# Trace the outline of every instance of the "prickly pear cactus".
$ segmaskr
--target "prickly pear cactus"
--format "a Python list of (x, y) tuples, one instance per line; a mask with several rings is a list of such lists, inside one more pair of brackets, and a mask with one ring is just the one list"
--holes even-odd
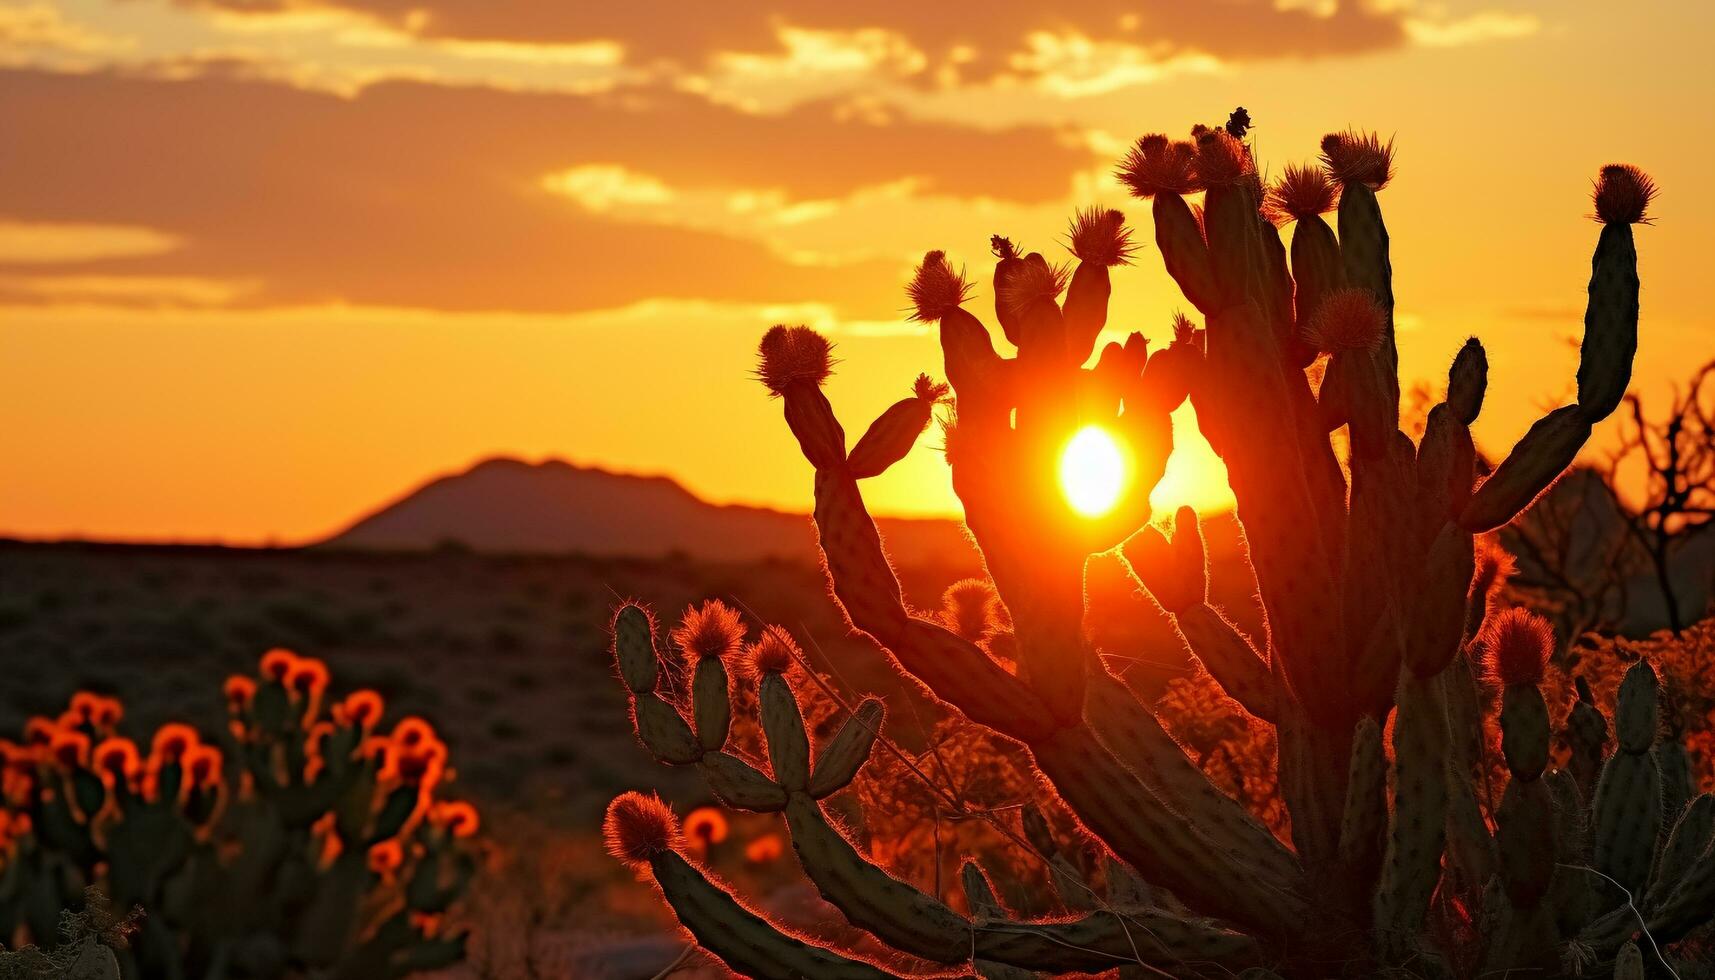
[[(1024, 823), (1019, 837), (1051, 869), (1061, 915), (1032, 921), (1007, 911), (990, 870), (969, 864), (958, 896), (889, 874), (831, 806), (887, 739), (880, 703), (841, 704), (844, 726), (822, 740), (810, 737), (804, 706), (825, 696), (788, 678), (794, 647), (778, 626), (756, 639), (731, 611), (694, 610), (668, 638), (636, 603), (616, 610), (613, 646), (641, 741), (665, 764), (700, 768), (716, 796), (736, 808), (783, 815), (805, 874), (847, 920), (899, 954), (884, 961), (800, 937), (739, 901), (696, 863), (662, 802), (632, 794), (614, 801), (606, 825), (613, 852), (649, 876), (698, 942), (733, 969), (754, 977), (1103, 973), (1236, 977), (1599, 975), (1660, 969), (1715, 912), (1708, 802), (1664, 804), (1649, 666), (1634, 667), (1614, 720), (1583, 698), (1572, 709), (1560, 754), (1543, 680), (1558, 638), (1531, 614), (1490, 608), (1505, 570), (1477, 537), (1510, 521), (1562, 472), (1626, 389), (1637, 339), (1638, 279), (1633, 234), (1655, 191), (1646, 175), (1626, 165), (1602, 168), (1593, 194), (1601, 233), (1594, 253), (1576, 402), (1549, 412), (1480, 480), (1471, 433), (1490, 377), (1481, 343), (1463, 343), (1419, 442), (1401, 433), (1390, 241), (1379, 197), (1394, 175), (1391, 144), (1362, 133), (1329, 134), (1317, 163), (1289, 167), (1265, 186), (1237, 115), (1227, 126), (1140, 138), (1118, 175), (1150, 208), (1160, 258), (1203, 322), (1180, 316), (1164, 346), (1134, 333), (1101, 346), (1114, 273), (1137, 249), (1120, 211), (1079, 213), (1068, 232), (1074, 269), (994, 236), (996, 337), (968, 307), (973, 288), (941, 251), (928, 252), (907, 288), (916, 319), (937, 326), (953, 397), (943, 420), (951, 479), (992, 583), (992, 602), (951, 595), (945, 616), (908, 609), (858, 485), (905, 454), (942, 393), (926, 378), (852, 447), (821, 386), (831, 366), (829, 341), (808, 327), (774, 326), (761, 339), (759, 373), (814, 471), (814, 518), (833, 595), (852, 626), (950, 712), (1015, 744), (1102, 860), (1072, 862)], [(1204, 669), (1269, 735), (1288, 831), (1277, 832), (1217, 786), (1110, 666), (1086, 629), (1085, 560), (1116, 553)], [(1253, 641), (1210, 603), (1208, 562), (1195, 513), (1182, 509), (1167, 530), (1152, 524), (1148, 498), (1173, 446), (1169, 414), (1186, 401), (1228, 471), (1268, 628)], [(1076, 430), (1102, 426), (1132, 461), (1132, 481), (1116, 506), (1096, 518), (1074, 514), (1053, 485), (1058, 453)], [(737, 702), (755, 703), (765, 748), (746, 749), (730, 739)], [(670, 683), (690, 657), (691, 683)]]
[(161, 727), (144, 747), (119, 733), (124, 707), (118, 699), (80, 691), (61, 716), (32, 718), (20, 742), (0, 741), (4, 762), (3, 804), (0, 808), (0, 935), (52, 941), (60, 909), (78, 907), (85, 885), (96, 886), (118, 907), (142, 909), (141, 925), (117, 958), (125, 977), (257, 976), (394, 977), (455, 962), (463, 957), (464, 932), (444, 924), (475, 868), (476, 809), (444, 797), (450, 773), (445, 746), (425, 720), (407, 717), (382, 733), (383, 701), (371, 690), (331, 699), (328, 670), (317, 660), (274, 649), (262, 657), (258, 674), (227, 679), (228, 730), (211, 738), (177, 722)]

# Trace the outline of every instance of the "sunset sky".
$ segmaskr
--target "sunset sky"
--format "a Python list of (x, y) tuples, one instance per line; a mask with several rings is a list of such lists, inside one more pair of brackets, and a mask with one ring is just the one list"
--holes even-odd
[[(1237, 104), (1251, 110), (1258, 156), (1270, 170), (1313, 157), (1320, 134), (1351, 125), (1397, 135), (1399, 178), (1381, 195), (1392, 238), (1403, 374), (1437, 383), (1466, 334), (1479, 334), (1490, 350), (1490, 397), (1475, 434), (1497, 456), (1544, 410), (1570, 395), (1595, 226), (1586, 195), (1602, 163), (1636, 162), (1662, 184), (1655, 225), (1637, 229), (1644, 298), (1635, 386), (1658, 394), (1715, 351), (1708, 295), (1715, 231), (1708, 101), (1715, 95), (1715, 5), (1706, 2), (1221, 0), (1072, 3), (776, 0), (700, 3), (481, 0), (0, 0), (0, 535), (294, 542), (320, 537), (424, 480), (499, 453), (672, 475), (707, 499), (807, 509), (810, 474), (773, 404), (750, 375), (755, 341), (771, 322), (806, 322), (830, 334), (842, 359), (827, 391), (853, 436), (941, 357), (933, 333), (904, 319), (902, 284), (924, 249), (942, 248), (986, 282), (988, 235), (1000, 232), (1053, 255), (1074, 206), (1117, 205), (1151, 241), (1148, 205), (1128, 199), (1109, 171), (1135, 136), (1221, 120)], [(1152, 245), (1116, 275), (1112, 326), (1162, 337), (1181, 300)], [(932, 432), (908, 460), (868, 487), (877, 512), (947, 514), (956, 507)], [(1185, 493), (1211, 502), (1206, 454), (1186, 438)], [(986, 285), (971, 308), (993, 320)]]

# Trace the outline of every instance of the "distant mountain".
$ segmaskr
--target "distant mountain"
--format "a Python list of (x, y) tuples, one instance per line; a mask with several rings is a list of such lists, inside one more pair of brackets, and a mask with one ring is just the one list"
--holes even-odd
[[(705, 560), (748, 561), (766, 558), (815, 559), (815, 533), (808, 516), (755, 507), (714, 505), (700, 499), (669, 478), (620, 474), (552, 459), (534, 464), (509, 457), (483, 460), (464, 472), (435, 479), (323, 541), (320, 546), (380, 550), (420, 550), (457, 544), (484, 552), (537, 553), (577, 553), (654, 558), (677, 552)], [(877, 521), (891, 557), (900, 564), (977, 560), (959, 525), (952, 520), (883, 518)]]

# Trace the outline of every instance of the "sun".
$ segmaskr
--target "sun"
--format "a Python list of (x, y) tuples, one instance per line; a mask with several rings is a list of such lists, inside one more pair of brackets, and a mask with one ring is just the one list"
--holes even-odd
[(1124, 453), (1112, 435), (1099, 426), (1091, 425), (1078, 430), (1068, 442), (1060, 457), (1059, 478), (1062, 491), (1072, 509), (1084, 517), (1096, 517), (1107, 513), (1118, 503), (1126, 484), (1128, 474)]

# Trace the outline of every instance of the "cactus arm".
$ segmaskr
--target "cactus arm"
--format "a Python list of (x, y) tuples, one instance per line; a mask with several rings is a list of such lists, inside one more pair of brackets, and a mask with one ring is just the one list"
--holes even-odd
[(1590, 435), (1591, 425), (1577, 405), (1569, 405), (1555, 410), (1539, 419), (1516, 444), (1492, 475), (1479, 486), (1459, 515), (1458, 525), (1473, 533), (1489, 531), (1506, 524), (1531, 504), (1572, 462)]
[(1366, 716), (1358, 721), (1353, 739), (1346, 798), (1340, 828), (1338, 854), (1349, 881), (1372, 881), (1383, 857), (1387, 828), (1387, 761), (1381, 728), (1374, 717)]
[(1189, 816), (1195, 829), (1213, 845), (1227, 853), (1238, 866), (1250, 868), (1272, 877), (1278, 887), (1300, 888), (1301, 870), (1295, 857), (1244, 807), (1218, 790), (1189, 758), (1148, 709), (1137, 701), (1123, 683), (1105, 671), (1093, 672), (1086, 712), (1092, 731), (1128, 768), (1165, 800), (1169, 800)]
[[(1462, 881), (1473, 884), (1488, 882), (1493, 875), (1498, 858), (1495, 838), (1490, 833), (1475, 795), (1472, 781), (1468, 771), (1454, 760), (1449, 760), (1446, 777), (1448, 801), (1446, 834), (1449, 858), (1462, 875)], [(1529, 829), (1541, 836), (1543, 830), (1540, 825)], [(1554, 838), (1550, 835), (1546, 838), (1551, 844)]]
[(1695, 799), (1683, 810), (1669, 835), (1658, 862), (1654, 878), (1642, 904), (1647, 908), (1659, 907), (1694, 865), (1698, 856), (1709, 850), (1715, 839), (1715, 794), (1704, 793)]
[(1534, 424), (1490, 478), (1478, 490), (1459, 517), (1461, 525), (1475, 532), (1490, 530), (1511, 520), (1531, 503), (1570, 464), (1589, 437), (1592, 426), (1608, 416), (1617, 407), (1629, 382), (1637, 342), (1638, 292), (1637, 259), (1630, 222), (1606, 218), (1594, 253), (1578, 375), (1578, 402), (1550, 413)]
[(1274, 935), (1286, 935), (1299, 928), (1310, 910), (1299, 892), (1279, 887), (1267, 873), (1235, 866), (1227, 854), (1211, 847), (1190, 821), (1167, 805), (1085, 729), (1073, 727), (1029, 743), (1036, 764), (1086, 828), (1147, 879), (1173, 891), (1192, 907), (1216, 912), (1241, 924), (1256, 925)]
[(1278, 721), (1276, 685), (1267, 662), (1220, 612), (1204, 603), (1198, 603), (1175, 614), (1176, 625), (1191, 651), (1227, 693), (1253, 716), (1271, 723)]
[(1594, 867), (1636, 896), (1641, 896), (1649, 876), (1662, 819), (1660, 775), (1650, 750), (1655, 742), (1658, 713), (1656, 677), (1648, 662), (1641, 660), (1630, 669), (1622, 681), (1616, 715), (1619, 746), (1603, 768), (1592, 805), (1594, 829)]
[(813, 977), (831, 980), (887, 980), (898, 976), (862, 960), (853, 959), (796, 938), (740, 904), (729, 892), (709, 880), (703, 873), (671, 849), (650, 857), (647, 868), (680, 922), (702, 946), (739, 973), (754, 977)]
[(1672, 942), (1715, 917), (1715, 849), (1706, 850), (1687, 871), (1660, 907), (1648, 920), (1648, 930), (1660, 943)]
[(1297, 692), (1311, 702), (1313, 715), (1347, 715), (1350, 706), (1339, 683), (1338, 601), (1326, 542), (1306, 516), (1315, 512), (1301, 456), (1291, 451), (1296, 437), (1277, 358), (1255, 305), (1246, 303), (1209, 317), (1206, 363), (1191, 391), (1201, 429), (1226, 463), (1268, 616), (1273, 643)]
[(954, 964), (970, 959), (972, 938), (970, 923), (937, 899), (896, 878), (866, 859), (827, 819), (819, 804), (804, 794), (794, 793), (785, 810), (794, 848), (802, 865), (822, 896), (838, 908), (852, 924), (870, 932), (890, 946), (939, 963)]
[(880, 730), (884, 711), (880, 700), (868, 698), (848, 717), (834, 736), (818, 753), (807, 788), (812, 798), (819, 800), (839, 791), (850, 783), (869, 756)]
[(1619, 222), (1605, 223), (1594, 252), (1577, 379), (1578, 402), (1583, 417), (1592, 424), (1605, 418), (1615, 410), (1625, 394), (1636, 349), (1640, 283), (1637, 271), (1637, 257), (1630, 223)]
[(1394, 732), (1394, 801), (1387, 850), (1374, 904), (1374, 918), (1384, 954), (1398, 957), (1422, 926), (1438, 877), (1445, 836), (1446, 793), (1445, 778), (1445, 752), (1449, 741), (1444, 710), (1436, 678), (1422, 679), (1402, 670)]
[(1024, 684), (989, 658), (981, 649), (931, 621), (907, 614), (897, 581), (885, 559), (875, 527), (864, 506), (856, 480), (835, 470), (817, 471), (815, 518), (833, 592), (854, 627), (872, 636), (906, 672), (973, 721), (1019, 738), (1047, 728), (1047, 709)]
[(1170, 545), (1154, 527), (1146, 526), (1117, 553), (1123, 568), (1153, 596), (1166, 612), (1173, 616), (1183, 641), (1229, 695), (1254, 716), (1270, 722), (1276, 721), (1276, 685), (1268, 663), (1219, 611), (1207, 605), (1208, 579), (1205, 550), (1196, 513), (1189, 507), (1181, 507), (1175, 517), (1173, 540)]
[(1142, 964), (1160, 969), (1210, 967), (1225, 972), (1256, 965), (1263, 959), (1258, 940), (1208, 920), (1182, 916), (1155, 908), (1103, 910), (1064, 922), (1040, 923), (989, 921), (977, 925), (976, 954), (982, 959), (1051, 972), (1098, 972), (1127, 964)]
[(1152, 208), (1156, 242), (1168, 272), (1176, 282), (1184, 296), (1202, 313), (1209, 315), (1221, 308), (1222, 304), (1208, 247), (1197, 219), (1180, 195), (1163, 191), (1154, 194)]
[(1347, 182), (1341, 195), (1338, 211), (1339, 244), (1348, 284), (1367, 289), (1384, 312), (1384, 334), (1378, 350), (1343, 352), (1335, 357), (1352, 357), (1351, 376), (1361, 380), (1346, 392), (1354, 401), (1349, 406), (1355, 468), (1361, 468), (1361, 461), (1385, 450), (1387, 440), (1398, 428), (1399, 386), (1389, 236), (1374, 192), (1362, 182)]
[(700, 762), (699, 768), (710, 787), (721, 800), (731, 806), (755, 812), (778, 812), (786, 806), (787, 790), (742, 759), (724, 752), (706, 752)]

